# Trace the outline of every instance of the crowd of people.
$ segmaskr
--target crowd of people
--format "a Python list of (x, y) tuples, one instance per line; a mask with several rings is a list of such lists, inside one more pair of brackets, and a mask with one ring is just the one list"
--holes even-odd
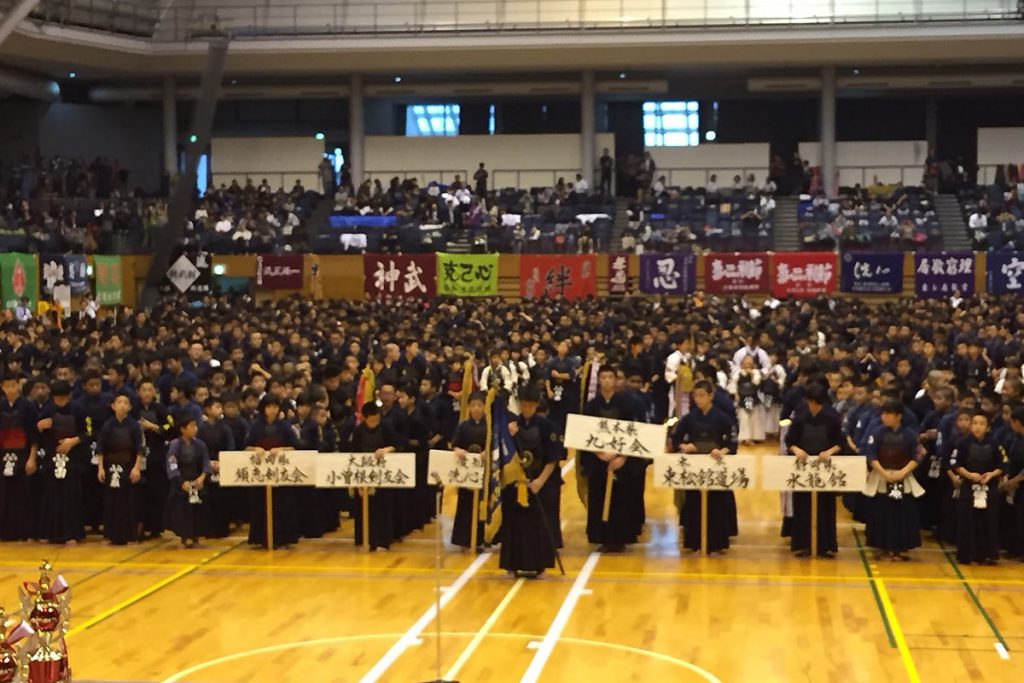
[(1019, 181), (1015, 176), (1008, 182), (997, 182), (993, 185), (965, 188), (960, 191), (959, 196), (968, 231), (968, 236), (974, 249), (979, 251), (1000, 250), (1018, 250), (1024, 247), (1024, 181)]
[[(132, 543), (171, 530), (188, 546), (248, 522), (250, 544), (267, 544), (263, 497), (218, 487), (219, 455), (224, 450), (247, 449), (258, 458), (273, 458), (290, 449), (384, 453), (395, 450), (416, 452), (421, 466), (416, 489), (371, 495), (370, 547), (383, 550), (432, 520), (434, 509), (422, 465), (429, 449), (451, 447), (460, 455), (491, 452), (485, 402), (488, 390), (512, 412), (521, 473), (502, 481), (502, 567), (535, 575), (550, 567), (558, 536), (564, 432), (570, 412), (661, 424), (672, 419), (669, 449), (727, 457), (743, 444), (768, 439), (783, 419), (792, 421), (783, 438), (787, 452), (800, 459), (865, 454), (871, 465), (868, 491), (846, 501), (880, 553), (904, 560), (926, 530), (957, 547), (961, 561), (996, 562), (1002, 552), (1024, 555), (1024, 508), (1015, 492), (1024, 478), (1024, 411), (1021, 374), (1024, 311), (1016, 299), (905, 300), (873, 306), (851, 299), (749, 302), (697, 294), (680, 302), (639, 298), (576, 301), (439, 300), (430, 304), (289, 300), (256, 304), (247, 298), (205, 300), (201, 309), (167, 301), (149, 313), (117, 307), (71, 318), (59, 331), (48, 317), (16, 321), (8, 311), (2, 327), (3, 396), (0, 400), (0, 540), (77, 543), (98, 532), (110, 543)], [(636, 541), (644, 526), (645, 461), (609, 453), (579, 453), (580, 494), (588, 509), (587, 540), (615, 553)], [(338, 530), (342, 514), (353, 515), (357, 543), (362, 541), (359, 496), (296, 487), (275, 498), (273, 544), (283, 546)], [(714, 491), (708, 506), (708, 550), (722, 552), (739, 531), (732, 493)], [(795, 493), (787, 531), (797, 555), (810, 551), (807, 498)], [(685, 496), (679, 508), (683, 547), (699, 549), (699, 496)], [(835, 553), (834, 500), (822, 493), (819, 553)], [(451, 541), (466, 548), (471, 544), (471, 497), (462, 496)], [(601, 514), (607, 475), (616, 479), (607, 520)], [(366, 376), (373, 376), (374, 395), (361, 392)]]

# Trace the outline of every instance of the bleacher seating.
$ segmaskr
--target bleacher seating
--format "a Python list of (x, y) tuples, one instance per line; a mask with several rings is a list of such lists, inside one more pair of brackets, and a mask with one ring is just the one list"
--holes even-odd
[(876, 186), (869, 191), (859, 187), (841, 188), (838, 198), (828, 198), (823, 193), (815, 196), (801, 195), (798, 212), (801, 247), (808, 250), (856, 249), (861, 250), (907, 250), (942, 247), (942, 235), (932, 196), (923, 188), (897, 185), (892, 188)]
[(1006, 189), (996, 186), (982, 186), (960, 189), (958, 196), (972, 246), (978, 251), (995, 250), (1019, 250), (1024, 248), (1024, 187), (1018, 186)]

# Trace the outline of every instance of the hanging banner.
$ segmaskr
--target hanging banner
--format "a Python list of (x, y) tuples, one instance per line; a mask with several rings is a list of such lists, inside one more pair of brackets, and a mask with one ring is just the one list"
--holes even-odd
[(52, 298), (54, 288), (60, 286), (68, 284), (67, 270), (65, 260), (65, 256), (61, 254), (43, 254), (39, 256), (40, 276), (40, 293), (42, 297), (48, 299)]
[(868, 294), (889, 294), (900, 293), (903, 287), (904, 253), (871, 253), (863, 252), (857, 253), (847, 252), (841, 256), (841, 289), (845, 292)]
[(705, 256), (705, 289), (712, 293), (765, 293), (769, 291), (769, 266), (767, 253), (713, 253)]
[(283, 452), (274, 457), (263, 456), (251, 451), (222, 451), (219, 456), (220, 464), (220, 487), (240, 487), (269, 486), (278, 487), (313, 486), (316, 478), (318, 453), (314, 451), (289, 451)]
[(618, 254), (610, 254), (608, 257), (608, 292), (611, 294), (623, 294), (627, 292), (628, 288), (628, 255)]
[(564, 446), (581, 450), (619, 454), (625, 456), (651, 458), (664, 452), (667, 436), (667, 426), (577, 414), (569, 414), (564, 437)]
[(36, 310), (39, 289), (38, 274), (38, 262), (35, 254), (15, 252), (0, 254), (0, 277), (2, 277), (2, 290), (3, 308), (8, 309), (15, 309), (20, 303), (23, 298), (27, 299), (31, 310)]
[(719, 460), (709, 455), (689, 454), (665, 454), (655, 456), (653, 462), (653, 483), (657, 487), (681, 490), (691, 489), (718, 490), (746, 490), (754, 487), (754, 473), (756, 468), (757, 456), (743, 455), (727, 455)]
[(585, 255), (520, 255), (520, 280), (521, 296), (526, 299), (543, 298), (575, 300), (597, 295), (596, 278), (596, 256), (591, 254)]
[(120, 305), (122, 297), (122, 276), (121, 261), (119, 256), (105, 256), (95, 255), (93, 259), (95, 279), (95, 291), (97, 303), (101, 305)]
[(63, 257), (64, 261), (64, 272), (65, 284), (69, 285), (73, 295), (81, 295), (88, 291), (88, 273), (86, 259), (85, 255), (67, 255)]
[(416, 484), (415, 470), (416, 466), (416, 455), (412, 453), (389, 453), (379, 458), (372, 453), (329, 453), (318, 456), (315, 482), (317, 488), (340, 488), (359, 487), (382, 488), (414, 488)]
[(696, 289), (696, 257), (692, 254), (645, 254), (640, 255), (640, 290), (644, 293), (650, 294), (681, 295), (691, 293)]
[(994, 294), (1020, 293), (1024, 290), (1024, 253), (1018, 252), (1008, 252), (994, 251), (987, 253), (986, 258), (987, 262), (986, 269), (987, 293)]
[(190, 253), (182, 250), (172, 259), (163, 281), (158, 288), (162, 295), (185, 294), (192, 298), (197, 298), (213, 294), (212, 262), (208, 252), (200, 252)]
[(956, 291), (963, 297), (973, 296), (975, 290), (974, 257), (973, 252), (957, 252), (923, 253), (914, 253), (915, 273), (915, 291), (918, 297), (927, 298), (942, 298), (950, 296)]
[(304, 273), (304, 257), (300, 254), (274, 255), (257, 255), (256, 283), (258, 288), (265, 289), (302, 289)]
[(363, 254), (364, 290), (367, 298), (399, 298), (422, 299), (433, 298), (437, 293), (437, 275), (436, 270), (437, 260), (434, 255)]
[(836, 456), (821, 462), (817, 457), (810, 457), (802, 462), (793, 456), (762, 457), (762, 478), (761, 489), (766, 490), (795, 491), (811, 491), (860, 492), (864, 490), (868, 471), (865, 456)]
[(455, 254), (437, 253), (436, 258), (436, 280), (437, 294), (444, 296), (474, 297), (479, 296), (498, 296), (498, 254)]
[(833, 292), (837, 286), (837, 267), (835, 255), (831, 252), (777, 252), (772, 255), (771, 263), (772, 277), (772, 295), (780, 299), (789, 296), (797, 298), (808, 298)]
[(431, 449), (429, 453), (429, 459), (427, 479), (428, 484), (471, 489), (483, 489), (485, 478), (485, 469), (484, 454), (478, 453), (467, 453), (464, 458), (459, 458), (454, 451), (438, 450)]

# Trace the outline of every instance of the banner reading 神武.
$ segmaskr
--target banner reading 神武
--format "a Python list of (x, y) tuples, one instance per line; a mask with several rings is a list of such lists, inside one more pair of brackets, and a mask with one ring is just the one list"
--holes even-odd
[(457, 254), (437, 253), (436, 269), (437, 295), (470, 297), (483, 296), (496, 296), (498, 292), (498, 254)]
[(597, 295), (596, 276), (596, 256), (591, 254), (571, 255), (521, 255), (520, 260), (520, 280), (521, 296), (527, 299), (547, 297), (572, 300)]
[(436, 259), (434, 255), (363, 254), (364, 290), (367, 298), (392, 298), (425, 299), (432, 298), (437, 294)]

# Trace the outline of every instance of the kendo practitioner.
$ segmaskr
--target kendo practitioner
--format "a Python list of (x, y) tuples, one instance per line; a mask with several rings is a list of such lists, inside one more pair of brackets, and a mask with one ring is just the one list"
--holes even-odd
[[(677, 452), (691, 454), (707, 454), (719, 459), (737, 450), (736, 423), (713, 403), (714, 387), (708, 380), (702, 379), (693, 386), (691, 409), (677, 424), (671, 436), (673, 449)], [(707, 552), (724, 552), (729, 548), (730, 538), (738, 529), (734, 493), (730, 491), (707, 491)], [(694, 552), (701, 550), (701, 495), (686, 495), (680, 515), (680, 526), (684, 522), (683, 547)]]
[[(210, 470), (201, 487), (203, 511), (201, 518), (202, 525), (200, 535), (210, 538), (224, 538), (229, 534), (231, 517), (229, 508), (224, 499), (225, 490), (220, 487), (219, 482), (220, 465), (219, 460), (221, 451), (235, 451), (234, 433), (223, 420), (223, 407), (221, 398), (210, 397), (203, 402), (204, 419), (197, 426), (197, 439), (205, 446), (210, 464)], [(171, 485), (171, 494), (179, 493)]]
[(179, 537), (184, 548), (196, 547), (203, 524), (204, 508), (204, 488), (207, 478), (213, 474), (209, 452), (205, 443), (197, 438), (198, 426), (190, 414), (182, 414), (178, 423), (179, 437), (170, 443), (166, 457), (167, 475), (170, 485), (167, 504), (167, 527)]
[(989, 415), (977, 410), (971, 418), (970, 435), (958, 442), (951, 456), (951, 465), (961, 478), (958, 500), (957, 551), (957, 562), (968, 564), (975, 562), (988, 565), (996, 564), (999, 556), (1000, 542), (998, 486), (1006, 464), (1006, 451), (989, 437)]
[(922, 529), (929, 530), (938, 529), (941, 517), (941, 505), (944, 493), (948, 493), (948, 479), (944, 476), (939, 426), (943, 418), (953, 410), (954, 391), (952, 387), (939, 387), (930, 400), (932, 409), (923, 417), (919, 441), (926, 451), (922, 463), (922, 475), (918, 479), (925, 491), (919, 502), (920, 504)]
[[(788, 451), (802, 463), (813, 457), (824, 462), (842, 452), (842, 420), (829, 402), (827, 389), (821, 384), (811, 383), (805, 393), (806, 408), (796, 412), (785, 439)], [(817, 550), (820, 557), (833, 557), (838, 550), (836, 526), (836, 506), (837, 494), (822, 491), (817, 493), (818, 500), (817, 515)], [(791, 540), (791, 549), (799, 557), (809, 556), (811, 549), (811, 492), (793, 492), (793, 522)]]
[[(581, 451), (579, 460), (581, 468), (588, 479), (587, 496), (587, 536), (590, 543), (599, 544), (599, 552), (621, 552), (637, 539), (637, 514), (636, 497), (642, 495), (642, 478), (646, 465), (643, 459), (632, 458), (614, 453)], [(636, 413), (636, 404), (621, 393), (616, 393), (616, 367), (604, 364), (598, 372), (599, 391), (597, 395), (584, 405), (584, 415), (620, 420), (639, 421), (641, 416)], [(608, 522), (602, 519), (606, 486), (613, 483)]]
[(130, 416), (131, 406), (130, 399), (122, 394), (115, 398), (112, 405), (114, 416), (105, 423), (97, 439), (97, 480), (104, 485), (104, 538), (113, 545), (122, 545), (137, 542), (139, 533), (137, 509), (138, 505), (138, 484), (142, 477), (143, 449), (143, 435), (138, 422)]
[(29, 400), (21, 395), (21, 380), (16, 374), (8, 373), (3, 376), (0, 403), (0, 541), (23, 541), (35, 537), (36, 533), (32, 502), (30, 477), (35, 474), (38, 466), (37, 453), (38, 444), (37, 417)]
[[(395, 452), (407, 452), (408, 442), (411, 425), (409, 417), (399, 404), (396, 385), (386, 382), (379, 385), (378, 396), (380, 400), (382, 429), (392, 436)], [(394, 488), (384, 491), (382, 499), (390, 500), (393, 508), (393, 537), (397, 540), (403, 538), (414, 529), (414, 507), (415, 489)]]
[(408, 515), (410, 527), (407, 531), (422, 529), (431, 519), (434, 506), (434, 489), (428, 486), (427, 479), (429, 464), (429, 453), (436, 430), (424, 406), (418, 399), (418, 384), (409, 383), (399, 389), (397, 395), (398, 407), (405, 414), (408, 438), (405, 446), (416, 455), (416, 487), (403, 496), (409, 509)]
[(51, 543), (73, 545), (85, 539), (81, 492), (82, 474), (85, 470), (91, 471), (81, 449), (76, 449), (80, 428), (71, 405), (71, 386), (67, 381), (59, 380), (52, 384), (50, 402), (43, 407), (37, 427), (40, 434), (40, 445), (38, 453), (39, 475), (42, 479), (42, 504), (37, 534), (41, 538)]
[(881, 423), (867, 438), (865, 451), (870, 469), (865, 494), (869, 498), (871, 507), (866, 528), (867, 541), (869, 545), (894, 561), (909, 561), (908, 551), (921, 545), (921, 534), (917, 499), (924, 493), (913, 473), (918, 464), (917, 432), (903, 424), (904, 406), (896, 399), (886, 399), (881, 406)]
[[(487, 440), (487, 425), (485, 419), (486, 395), (482, 392), (473, 392), (468, 399), (469, 418), (459, 424), (452, 439), (453, 450), (457, 457), (464, 458), (469, 454), (482, 454), (485, 458), (489, 452)], [(457, 503), (451, 539), (452, 544), (465, 548), (471, 548), (471, 532), (473, 513), (473, 495), (470, 489), (459, 488), (457, 494)], [(484, 521), (481, 515), (477, 523), (477, 540), (478, 546), (484, 545)]]
[(1002, 525), (1006, 530), (1006, 549), (1010, 555), (1020, 559), (1024, 558), (1024, 493), (1020, 493), (1020, 486), (1024, 479), (1024, 407), (1016, 406), (1011, 413), (1010, 424), (1013, 434), (1009, 443), (1008, 460), (1006, 466), (1006, 475), (1000, 483), (1000, 488), (1006, 500)]
[(555, 566), (555, 548), (558, 541), (554, 535), (559, 523), (556, 513), (559, 504), (561, 483), (558, 465), (560, 453), (558, 436), (549, 420), (537, 414), (540, 397), (539, 386), (526, 386), (520, 393), (519, 401), (520, 414), (516, 422), (509, 423), (509, 433), (516, 441), (516, 453), (511, 462), (503, 468), (501, 501), (502, 517), (500, 567), (516, 576), (539, 577), (547, 569)]
[(103, 519), (103, 506), (104, 488), (94, 474), (94, 467), (98, 465), (97, 439), (106, 422), (112, 418), (111, 406), (114, 397), (101, 392), (102, 382), (100, 373), (90, 369), (82, 373), (81, 382), (82, 395), (74, 401), (73, 405), (78, 423), (81, 427), (77, 448), (83, 451), (84, 457), (91, 466), (83, 471), (82, 492), (84, 519), (87, 527), (97, 531)]
[[(330, 419), (329, 409), (323, 405), (313, 404), (308, 416), (301, 426), (299, 443), (302, 449), (316, 451), (320, 453), (333, 453), (338, 451), (338, 438)], [(312, 493), (317, 502), (316, 508), (317, 520), (323, 533), (335, 532), (340, 526), (339, 513), (342, 508), (350, 511), (351, 505), (347, 492), (343, 489), (317, 489)]]
[[(282, 453), (296, 449), (296, 436), (290, 425), (280, 417), (280, 405), (268, 394), (260, 401), (257, 418), (250, 427), (246, 440), (246, 450), (254, 452), (261, 462), (275, 460)], [(273, 537), (274, 547), (288, 547), (297, 542), (300, 536), (297, 505), (288, 487), (278, 487), (273, 492), (273, 518), (269, 521), (273, 526)], [(255, 487), (249, 492), (250, 510), (250, 523), (248, 544), (266, 548), (268, 544), (265, 492), (261, 487)]]
[(557, 343), (556, 354), (548, 363), (548, 378), (546, 382), (550, 408), (549, 415), (559, 434), (564, 435), (567, 418), (568, 414), (578, 408), (580, 400), (578, 378), (579, 366), (578, 359), (568, 356), (569, 346), (568, 340), (562, 339)]
[(139, 384), (137, 390), (137, 401), (133, 415), (138, 421), (143, 431), (144, 439), (145, 467), (141, 487), (140, 516), (145, 536), (149, 538), (158, 538), (164, 529), (165, 507), (168, 498), (169, 482), (167, 478), (166, 457), (168, 438), (173, 427), (173, 421), (166, 409), (159, 401), (155, 385), (152, 380), (144, 379)]
[[(369, 526), (369, 547), (371, 551), (387, 551), (396, 538), (395, 533), (395, 509), (393, 497), (389, 489), (358, 488), (356, 492), (354, 519), (354, 534), (355, 545), (360, 546), (364, 544), (363, 531), (363, 514), (362, 497), (368, 494)], [(381, 409), (373, 402), (368, 402), (361, 408), (362, 422), (354, 428), (350, 438), (349, 451), (355, 453), (370, 453), (379, 458), (396, 451), (394, 434), (384, 427), (381, 416)]]

